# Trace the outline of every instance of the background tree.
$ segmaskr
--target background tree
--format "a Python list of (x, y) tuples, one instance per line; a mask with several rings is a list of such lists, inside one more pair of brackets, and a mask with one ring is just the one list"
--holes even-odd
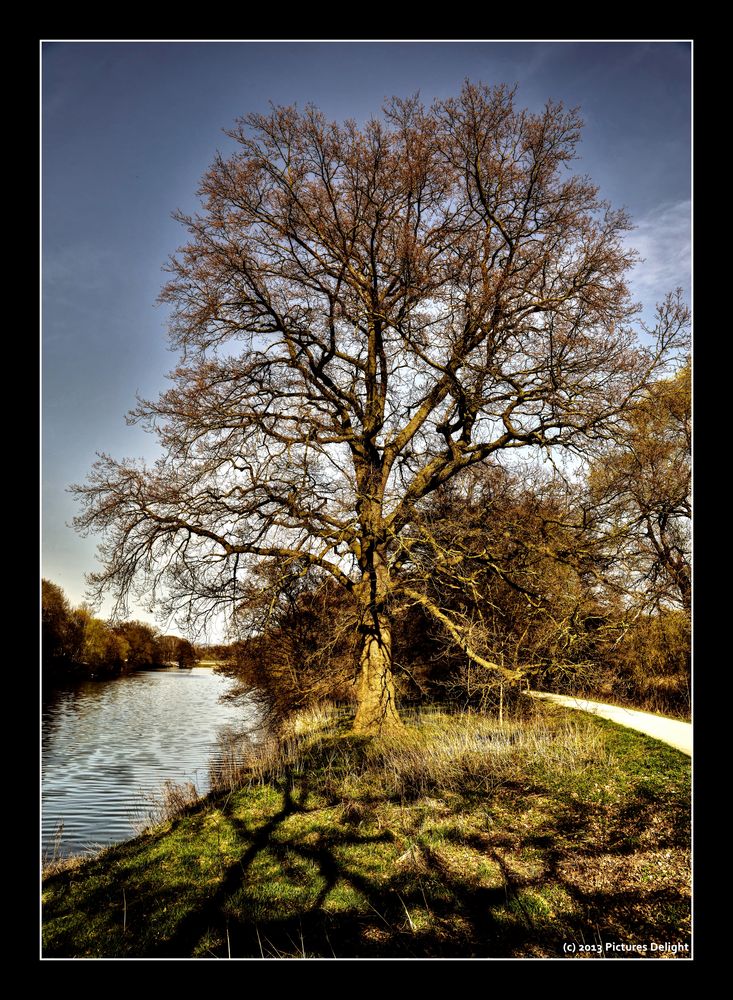
[[(229, 134), (239, 151), (216, 159), (201, 185), (202, 213), (180, 217), (190, 239), (170, 265), (171, 279), (161, 298), (172, 306), (171, 340), (183, 357), (158, 401), (141, 402), (133, 416), (158, 434), (164, 454), (151, 469), (102, 455), (87, 483), (76, 488), (84, 504), (78, 528), (103, 533), (102, 570), (92, 578), (99, 591), (112, 590), (121, 608), (134, 585), (193, 626), (226, 603), (236, 611), (249, 575), (263, 559), (333, 578), (355, 607), (357, 730), (398, 723), (392, 667), (392, 610), (403, 597), (399, 570), (411, 545), (409, 528), (423, 499), (463, 471), (499, 455), (523, 451), (580, 451), (603, 436), (660, 369), (687, 322), (685, 309), (671, 301), (656, 331), (656, 347), (640, 347), (631, 326), (635, 311), (623, 279), (635, 257), (624, 241), (629, 219), (600, 201), (591, 181), (568, 172), (580, 135), (580, 116), (551, 101), (539, 115), (515, 109), (511, 90), (466, 84), (459, 96), (424, 108), (417, 99), (391, 101), (381, 121), (330, 123), (315, 109), (281, 108), (243, 118)], [(466, 651), (465, 623), (440, 607), (438, 620)]]
[(160, 663), (176, 664), (180, 668), (192, 667), (198, 661), (199, 657), (191, 642), (187, 639), (173, 635), (157, 636), (157, 650)]
[(303, 574), (297, 565), (288, 567), (286, 576), (271, 563), (264, 563), (245, 588), (237, 612), (238, 624), (249, 637), (233, 644), (230, 664), (223, 671), (239, 679), (239, 686), (232, 692), (235, 698), (243, 694), (257, 700), (269, 725), (275, 729), (298, 712), (326, 702), (350, 703), (354, 701), (353, 670), (358, 643), (358, 610), (351, 596), (325, 575)]
[(173, 635), (165, 635), (159, 637), (157, 642), (160, 659), (162, 664), (171, 664), (177, 662), (178, 637)]
[(119, 622), (114, 625), (114, 633), (127, 644), (127, 662), (129, 669), (138, 669), (143, 667), (161, 665), (164, 661), (164, 657), (158, 643), (158, 634), (155, 628), (146, 623), (135, 620), (131, 621)]
[(110, 627), (109, 623), (95, 617), (88, 606), (71, 607), (63, 591), (58, 585), (44, 579), (42, 583), (42, 661), (44, 681), (60, 680), (71, 674), (102, 676), (114, 675), (125, 669), (129, 650), (128, 642)]
[(111, 628), (108, 623), (94, 616), (89, 608), (83, 605), (72, 612), (78, 626), (80, 641), (74, 657), (77, 662), (87, 668), (89, 672), (96, 676), (115, 675), (124, 669), (129, 658), (130, 648), (126, 639)]
[(44, 667), (57, 672), (66, 668), (72, 659), (76, 643), (75, 626), (70, 605), (62, 589), (51, 581), (43, 578), (41, 595), (42, 613), (42, 659)]
[(180, 669), (193, 667), (198, 661), (198, 657), (192, 643), (187, 639), (183, 638), (179, 638), (176, 653), (176, 661)]
[(194, 653), (198, 661), (205, 661), (217, 665), (224, 665), (230, 662), (233, 654), (232, 649), (232, 644), (223, 642), (221, 643), (211, 643), (197, 644), (193, 645)]
[(466, 704), (482, 705), (515, 696), (530, 683), (556, 683), (571, 673), (575, 677), (592, 661), (598, 628), (602, 625), (603, 606), (595, 589), (598, 571), (608, 561), (584, 526), (579, 507), (577, 485), (548, 474), (542, 467), (527, 465), (509, 471), (490, 462), (458, 476), (422, 504), (407, 534), (409, 557), (404, 561), (402, 591), (426, 616), (421, 630), (435, 632), (435, 625), (443, 626), (442, 669), (429, 672), (429, 684), (447, 687)]
[(652, 383), (645, 394), (628, 408), (621, 428), (593, 465), (589, 481), (591, 503), (602, 525), (605, 542), (615, 561), (624, 566), (628, 584), (634, 581), (636, 594), (652, 604), (671, 603), (680, 607), (689, 615), (691, 608), (690, 530), (691, 526), (691, 373), (689, 362), (674, 377)]

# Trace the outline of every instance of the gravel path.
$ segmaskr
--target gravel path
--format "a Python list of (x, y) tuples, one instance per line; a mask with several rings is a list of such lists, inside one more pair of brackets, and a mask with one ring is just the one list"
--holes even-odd
[(691, 723), (670, 719), (657, 715), (623, 707), (589, 701), (573, 697), (540, 692), (529, 691), (531, 697), (552, 702), (570, 708), (585, 711), (646, 734), (675, 748), (688, 756), (692, 756), (692, 727)]

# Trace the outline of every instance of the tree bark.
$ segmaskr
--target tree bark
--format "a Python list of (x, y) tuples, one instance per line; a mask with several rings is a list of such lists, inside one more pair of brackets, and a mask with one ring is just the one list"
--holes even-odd
[(396, 710), (394, 682), (392, 668), (391, 627), (386, 617), (377, 614), (369, 625), (365, 626), (358, 673), (356, 681), (357, 709), (354, 724), (354, 732), (369, 734), (377, 734), (385, 728), (394, 728), (402, 725)]
[[(362, 606), (360, 630), (362, 641), (358, 670), (355, 682), (357, 705), (353, 731), (366, 734), (377, 734), (386, 728), (402, 727), (396, 708), (394, 680), (392, 670), (392, 642), (391, 621), (385, 607), (390, 588), (388, 562), (385, 547), (373, 541), (363, 552), (362, 581), (354, 590)], [(367, 508), (367, 523), (373, 538), (381, 524), (381, 511), (376, 503)]]

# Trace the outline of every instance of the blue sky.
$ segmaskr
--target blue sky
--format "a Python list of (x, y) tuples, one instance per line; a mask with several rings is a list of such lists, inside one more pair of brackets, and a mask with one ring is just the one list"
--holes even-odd
[[(166, 346), (164, 309), (154, 304), (165, 277), (160, 268), (185, 238), (182, 228), (170, 218), (174, 209), (195, 210), (197, 184), (218, 149), (225, 153), (232, 145), (223, 132), (238, 116), (276, 104), (315, 103), (332, 119), (363, 118), (378, 112), (386, 96), (420, 93), (425, 101), (458, 93), (463, 79), (518, 85), (518, 105), (538, 110), (549, 97), (579, 108), (586, 123), (577, 171), (589, 174), (614, 207), (626, 207), (638, 227), (629, 240), (647, 260), (634, 274), (634, 290), (649, 316), (655, 301), (679, 284), (690, 294), (690, 44), (669, 42), (625, 43), (421, 43), (246, 43), (56, 43), (42, 45), (42, 294), (43, 574), (63, 587), (73, 604), (84, 600), (84, 574), (95, 567), (96, 540), (79, 538), (68, 525), (76, 510), (67, 485), (84, 479), (98, 450), (120, 457), (154, 456), (154, 441), (138, 428), (126, 426), (125, 415), (139, 395), (157, 396), (175, 359)], [(139, 617), (154, 620), (140, 608)]]

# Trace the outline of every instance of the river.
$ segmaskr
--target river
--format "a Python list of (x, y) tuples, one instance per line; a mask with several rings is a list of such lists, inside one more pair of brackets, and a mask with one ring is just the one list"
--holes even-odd
[(113, 680), (83, 682), (51, 692), (44, 700), (42, 726), (42, 845), (44, 858), (89, 852), (136, 835), (147, 816), (165, 781), (193, 782), (201, 793), (208, 789), (209, 762), (217, 756), (219, 737), (229, 731), (241, 729), (256, 718), (254, 710), (219, 700), (232, 682), (209, 669), (196, 667), (186, 670), (172, 669), (141, 671)]

